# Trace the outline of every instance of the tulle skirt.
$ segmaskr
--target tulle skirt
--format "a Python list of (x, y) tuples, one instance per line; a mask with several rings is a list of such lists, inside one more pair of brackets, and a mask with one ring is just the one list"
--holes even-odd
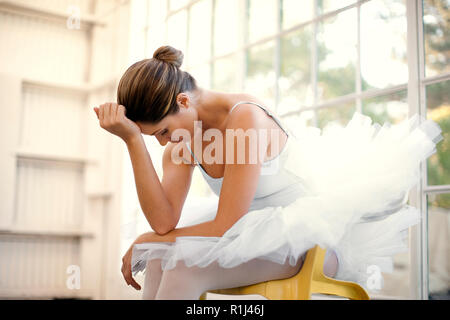
[[(410, 227), (416, 225), (421, 219), (420, 210), (407, 204), (409, 190), (420, 181), (420, 163), (436, 152), (436, 144), (443, 139), (440, 127), (433, 121), (415, 115), (397, 124), (386, 123), (382, 126), (372, 122), (371, 118), (356, 112), (346, 126), (329, 126), (322, 129), (303, 126), (288, 129), (294, 140), (283, 168), (299, 178), (299, 187), (309, 191), (296, 196), (284, 206), (269, 206), (256, 210), (251, 210), (241, 218), (221, 237), (186, 236), (177, 238), (175, 242), (157, 242), (137, 244), (133, 247), (132, 260), (132, 269), (134, 273), (144, 270), (148, 260), (161, 259), (162, 270), (173, 269), (180, 260), (188, 266), (206, 267), (214, 261), (224, 268), (231, 268), (255, 258), (262, 259), (284, 264), (288, 261), (293, 267), (305, 252), (316, 245), (334, 250), (338, 256), (339, 266), (335, 279), (357, 282), (370, 291), (370, 277), (375, 272), (393, 272), (393, 255), (407, 250), (406, 238)], [(217, 211), (217, 199), (212, 198), (183, 209), (182, 215), (193, 217), (185, 226), (213, 220)]]

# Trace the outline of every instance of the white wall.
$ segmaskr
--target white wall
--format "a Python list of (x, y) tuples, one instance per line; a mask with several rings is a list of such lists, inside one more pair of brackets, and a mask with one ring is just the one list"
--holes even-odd
[[(21, 1), (0, 2), (0, 108), (3, 115), (0, 119), (1, 146), (0, 157), (2, 179), (0, 183), (1, 198), (0, 213), (0, 297), (27, 298), (82, 297), (98, 299), (122, 297), (124, 283), (120, 273), (120, 240), (117, 236), (120, 229), (121, 184), (123, 145), (120, 141), (100, 128), (92, 107), (108, 101), (116, 101), (115, 92), (119, 76), (127, 65), (128, 47), (129, 2), (116, 0), (99, 1), (95, 0)], [(70, 265), (80, 266), (81, 289), (71, 289), (66, 282), (77, 273), (66, 273)], [(81, 14), (80, 28), (69, 29), (67, 21), (74, 18), (68, 10), (73, 5), (77, 6)]]

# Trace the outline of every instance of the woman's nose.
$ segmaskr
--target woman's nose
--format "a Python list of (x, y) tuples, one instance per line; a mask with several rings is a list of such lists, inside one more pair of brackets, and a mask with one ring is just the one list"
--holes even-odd
[(161, 146), (165, 146), (169, 140), (166, 138), (161, 137), (157, 136), (158, 142), (159, 142)]

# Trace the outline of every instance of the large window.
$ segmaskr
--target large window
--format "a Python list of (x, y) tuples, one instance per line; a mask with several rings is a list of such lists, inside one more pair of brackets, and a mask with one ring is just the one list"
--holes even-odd
[(382, 125), (386, 121), (396, 123), (416, 113), (437, 121), (443, 130), (444, 139), (437, 147), (437, 151), (422, 168), (423, 178), (415, 196), (410, 197), (411, 204), (420, 208), (427, 218), (411, 233), (410, 252), (395, 257), (394, 273), (385, 275), (386, 289), (376, 294), (412, 298), (433, 298), (447, 293), (450, 288), (449, 267), (450, 153), (449, 135), (450, 129), (450, 73), (449, 0), (364, 0), (360, 1), (296, 0), (133, 0), (140, 18), (145, 11), (145, 22), (132, 32), (136, 37), (134, 57), (151, 57), (155, 49), (164, 44), (169, 44), (182, 50), (186, 55), (182, 68), (190, 72), (204, 88), (233, 92), (246, 92), (259, 96), (287, 122), (301, 123), (322, 128), (332, 123), (346, 125), (355, 110), (367, 115)]

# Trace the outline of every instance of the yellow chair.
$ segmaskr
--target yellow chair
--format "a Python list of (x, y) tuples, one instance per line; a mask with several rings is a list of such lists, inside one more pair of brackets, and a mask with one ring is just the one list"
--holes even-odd
[(317, 245), (307, 252), (306, 258), (299, 273), (290, 278), (263, 282), (248, 286), (226, 289), (210, 290), (202, 294), (200, 299), (205, 301), (207, 292), (213, 293), (233, 295), (243, 295), (256, 294), (261, 295), (270, 300), (310, 300), (313, 293), (334, 295), (348, 298), (352, 300), (369, 300), (369, 296), (362, 286), (356, 283), (352, 282), (338, 280), (328, 277), (323, 274), (323, 267), (326, 250)]

